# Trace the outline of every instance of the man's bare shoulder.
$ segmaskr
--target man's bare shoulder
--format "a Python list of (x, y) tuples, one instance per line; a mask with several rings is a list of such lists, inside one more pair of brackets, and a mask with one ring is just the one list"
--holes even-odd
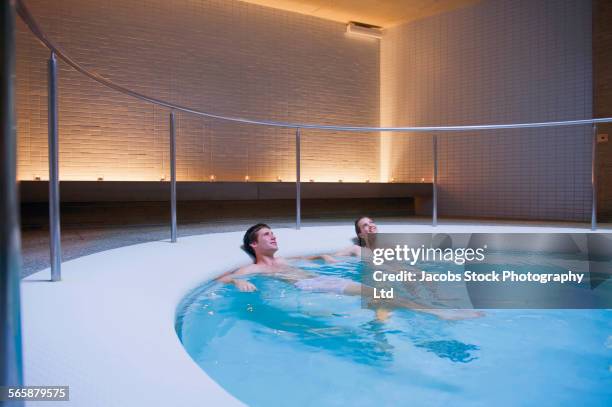
[(280, 257), (275, 257), (273, 263), (271, 264), (256, 263), (245, 266), (237, 270), (236, 274), (244, 275), (253, 274), (263, 273), (271, 269), (273, 269), (277, 266), (284, 266), (289, 264), (286, 258)]
[(280, 265), (285, 265), (289, 264), (289, 262), (286, 258), (278, 256), (279, 257), (275, 257), (275, 264)]
[(261, 272), (263, 267), (262, 266), (255, 263), (240, 268), (233, 274), (237, 275), (241, 275), (256, 274)]

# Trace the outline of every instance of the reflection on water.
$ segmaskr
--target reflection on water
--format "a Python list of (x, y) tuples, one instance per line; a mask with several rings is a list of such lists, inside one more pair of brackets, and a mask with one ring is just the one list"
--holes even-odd
[(447, 358), (454, 362), (467, 363), (478, 358), (472, 355), (472, 351), (476, 351), (480, 348), (475, 345), (464, 344), (464, 343), (454, 340), (438, 340), (436, 341), (427, 341), (414, 344), (418, 347), (423, 348), (433, 353), (442, 358)]

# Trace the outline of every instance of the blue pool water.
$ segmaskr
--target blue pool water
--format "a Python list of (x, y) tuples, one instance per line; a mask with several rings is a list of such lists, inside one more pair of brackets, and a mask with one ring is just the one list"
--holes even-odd
[[(387, 322), (377, 322), (371, 310), (361, 308), (360, 298), (321, 293), (305, 293), (286, 283), (266, 277), (257, 277), (250, 280), (259, 288), (257, 292), (243, 293), (230, 286), (209, 283), (192, 292), (179, 307), (176, 330), (186, 350), (205, 372), (238, 399), (251, 406), (275, 406), (474, 405), (571, 405), (612, 406), (612, 310), (487, 310), (483, 318), (460, 321), (443, 321), (433, 316), (408, 310), (396, 310)], [(347, 260), (332, 266), (304, 262), (297, 266), (321, 273), (358, 280), (361, 265), (357, 260)]]

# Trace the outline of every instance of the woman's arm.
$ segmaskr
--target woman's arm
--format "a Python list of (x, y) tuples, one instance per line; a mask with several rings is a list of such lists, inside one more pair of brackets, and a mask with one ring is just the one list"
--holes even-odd
[(327, 263), (336, 263), (337, 261), (332, 255), (326, 254), (319, 254), (321, 255), (304, 256), (294, 257), (295, 259), (310, 260), (323, 260)]

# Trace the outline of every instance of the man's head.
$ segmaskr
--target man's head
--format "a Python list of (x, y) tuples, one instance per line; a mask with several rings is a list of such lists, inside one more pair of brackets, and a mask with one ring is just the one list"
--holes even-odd
[(356, 234), (359, 239), (363, 239), (366, 234), (377, 233), (377, 227), (373, 220), (367, 216), (363, 216), (356, 219), (355, 224), (355, 230)]
[(268, 225), (261, 223), (249, 227), (245, 234), (243, 240), (244, 249), (252, 256), (256, 258), (258, 253), (263, 254), (273, 255), (278, 249), (277, 243), (274, 234)]

